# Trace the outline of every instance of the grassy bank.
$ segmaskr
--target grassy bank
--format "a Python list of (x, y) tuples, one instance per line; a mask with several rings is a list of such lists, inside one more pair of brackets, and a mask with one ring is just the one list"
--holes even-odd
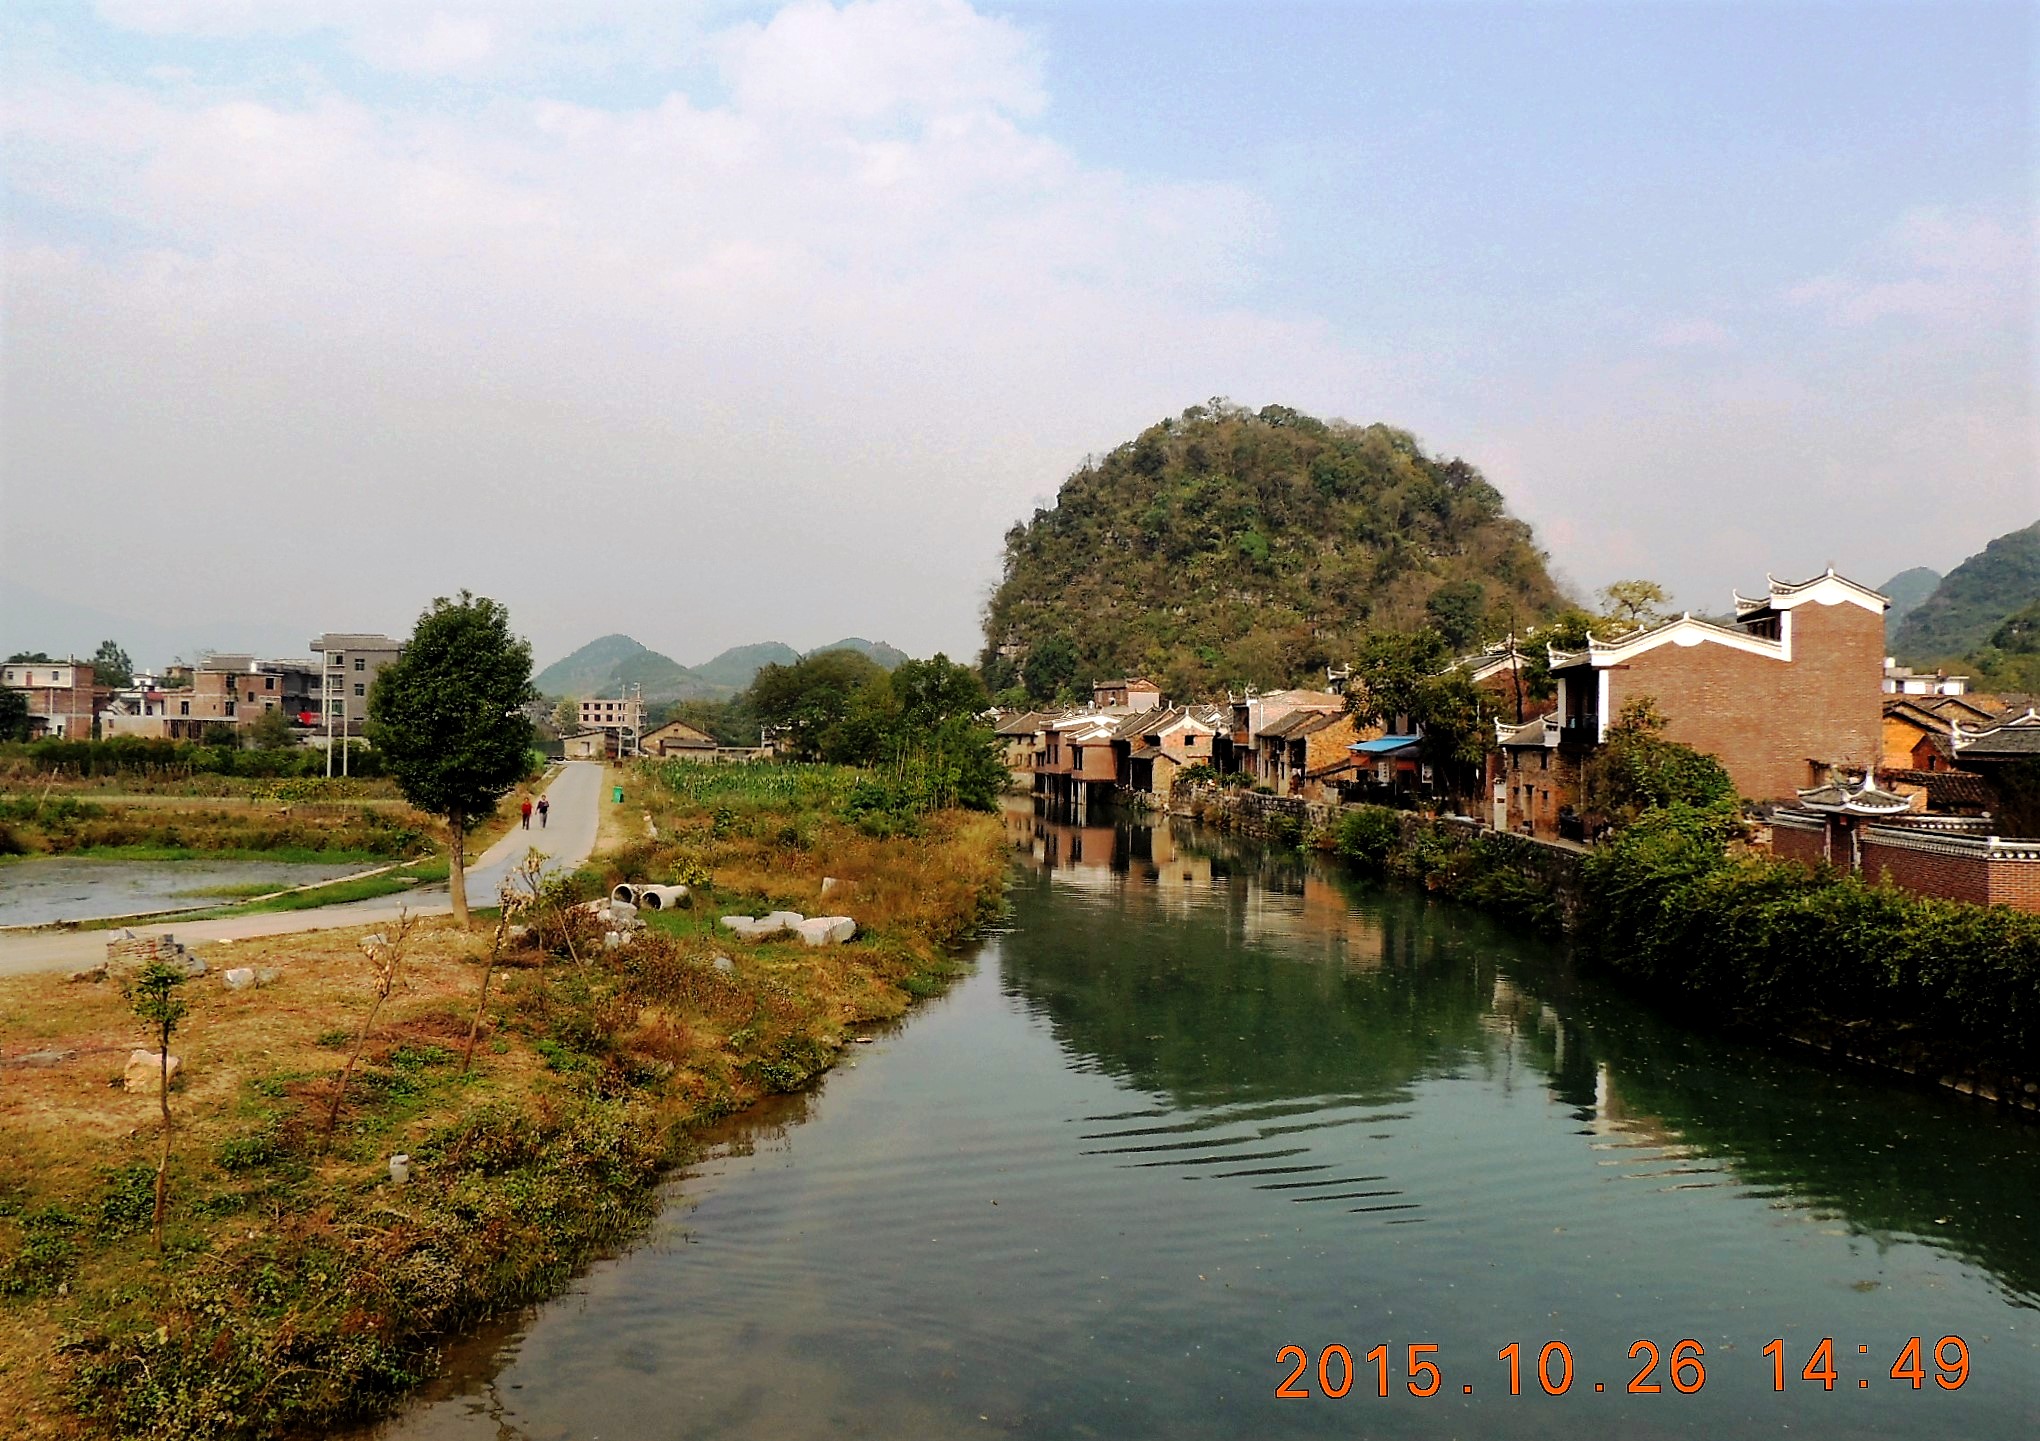
[[(820, 767), (726, 774), (710, 786), (646, 766), (628, 774), (626, 811), (651, 813), (659, 835), (629, 844), (584, 889), (629, 876), (697, 884), (702, 900), (619, 952), (549, 917), (498, 962), (473, 1071), (459, 1065), (488, 938), (437, 921), (421, 928), (347, 1090), (329, 1151), (319, 1143), (337, 1077), (371, 1001), (369, 967), (351, 930), (210, 947), (211, 964), (275, 967), (275, 984), (245, 993), (189, 982), (190, 1013), (173, 1046), (186, 1068), (171, 1097), (177, 1124), (164, 1255), (148, 1246), (157, 1102), (108, 1086), (142, 1035), (116, 990), (39, 977), (0, 981), (0, 1242), (0, 1412), (21, 1436), (250, 1437), (305, 1433), (387, 1409), (434, 1367), (434, 1342), (490, 1314), (552, 1293), (591, 1255), (629, 1236), (648, 1217), (659, 1172), (685, 1153), (690, 1130), (767, 1094), (809, 1085), (857, 1025), (897, 1015), (951, 972), (953, 944), (995, 912), (1004, 868), (1002, 829), (993, 817), (936, 812), (886, 840), (859, 826), (845, 807), (856, 777)], [(841, 911), (859, 919), (861, 936), (846, 946), (749, 945), (714, 934), (715, 914), (769, 908)], [(390, 1182), (388, 1156), (412, 1156), (409, 1184)]]
[(426, 846), (432, 822), (405, 807), (351, 803), (346, 799), (224, 803), (207, 797), (86, 798), (76, 794), (25, 791), (0, 796), (0, 856), (57, 855), (136, 859), (173, 859), (193, 854), (224, 858), (259, 853), (259, 858), (278, 859), (295, 855), (316, 860), (358, 857), (396, 859)]

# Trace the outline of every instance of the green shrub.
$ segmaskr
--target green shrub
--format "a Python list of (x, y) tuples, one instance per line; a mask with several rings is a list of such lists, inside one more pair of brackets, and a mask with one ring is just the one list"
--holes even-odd
[(1401, 824), (1398, 813), (1388, 808), (1370, 805), (1349, 808), (1335, 825), (1333, 849), (1343, 858), (1373, 869), (1382, 869), (1401, 839)]

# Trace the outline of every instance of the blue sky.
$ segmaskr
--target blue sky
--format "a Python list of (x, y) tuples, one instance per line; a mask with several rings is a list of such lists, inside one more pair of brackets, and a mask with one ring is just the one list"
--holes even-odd
[(1002, 534), (1082, 459), (1209, 395), (1402, 425), (1483, 467), (1531, 522), (1577, 591), (1644, 574), (1696, 608), (1719, 608), (1729, 587), (1835, 565), (1873, 584), (1913, 563), (1945, 568), (2040, 511), (2034, 392), (2036, 11), (2027, 5), (1055, 4), (896, 0), (778, 5), (352, 0), (114, 0), (11, 6), (5, 63), (6, 379), (0, 565), (19, 586), (61, 595), (80, 533), (110, 562), (92, 597), (111, 616), (161, 617), (154, 567), (181, 566), (178, 602), (230, 647), (254, 643), (246, 572), (191, 561), (222, 549), (280, 579), (258, 618), (288, 630), (403, 628), (432, 594), (465, 585), (507, 600), (546, 658), (616, 628), (687, 661), (767, 636), (809, 645), (852, 630), (921, 651), (971, 652)]

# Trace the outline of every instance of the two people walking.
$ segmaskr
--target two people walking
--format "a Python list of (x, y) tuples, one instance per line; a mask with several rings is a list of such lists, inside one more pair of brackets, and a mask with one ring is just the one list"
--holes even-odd
[[(520, 815), (522, 829), (529, 831), (534, 808), (531, 798), (527, 795), (521, 800)], [(549, 799), (542, 794), (537, 800), (536, 807), (541, 829), (545, 829), (549, 813)]]

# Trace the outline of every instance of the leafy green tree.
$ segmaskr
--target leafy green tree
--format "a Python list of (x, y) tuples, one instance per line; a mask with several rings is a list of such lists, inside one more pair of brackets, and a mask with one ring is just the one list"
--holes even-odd
[(1029, 695), (1038, 703), (1051, 703), (1066, 694), (1076, 677), (1077, 665), (1076, 651), (1067, 638), (1058, 634), (1051, 634), (1030, 647), (1021, 667), (1021, 677)]
[(1615, 581), (1599, 592), (1612, 616), (1632, 628), (1647, 627), (1664, 618), (1662, 607), (1668, 604), (1669, 598), (1665, 590), (1655, 582), (1639, 579)]
[(793, 757), (810, 761), (822, 758), (834, 732), (851, 713), (853, 699), (864, 686), (888, 681), (883, 667), (857, 651), (833, 650), (812, 654), (788, 665), (768, 664), (757, 673), (746, 695), (746, 704), (762, 726), (784, 727)]
[(556, 703), (552, 716), (552, 721), (555, 728), (561, 735), (570, 735), (580, 730), (580, 715), (578, 698), (572, 697), (563, 697)]
[(168, 1098), (170, 1041), (182, 1019), (188, 1014), (188, 1004), (179, 993), (188, 978), (183, 968), (162, 960), (152, 960), (127, 981), (127, 995), (134, 1014), (144, 1023), (156, 1048), (159, 1065), (159, 1100), (161, 1120), (161, 1144), (155, 1182), (153, 1229), (155, 1250), (161, 1255), (166, 1204), (167, 1168), (171, 1153), (172, 1121)]
[(1484, 763), (1488, 739), (1489, 713), (1481, 694), (1458, 669), (1448, 669), (1452, 654), (1442, 634), (1428, 629), (1412, 632), (1382, 632), (1368, 637), (1354, 663), (1354, 676), (1361, 684), (1348, 687), (1348, 707), (1358, 719), (1400, 730), (1411, 728), (1421, 735), (1420, 754), (1433, 768), (1442, 789), (1455, 797), (1471, 793), (1475, 774)]
[(6, 664), (31, 663), (53, 664), (57, 663), (53, 657), (46, 653), (38, 650), (31, 652), (25, 651), (12, 653), (7, 659)]
[(1432, 625), (1443, 637), (1449, 648), (1456, 652), (1468, 651), (1485, 639), (1486, 616), (1485, 587), (1478, 581), (1466, 580), (1446, 583), (1433, 592), (1426, 604), (1426, 612)]
[(971, 668), (951, 662), (940, 651), (928, 660), (908, 660), (891, 672), (891, 686), (899, 702), (903, 723), (916, 728), (931, 728), (953, 717), (976, 717), (988, 708), (990, 703), (984, 682)]
[(133, 665), (128, 653), (113, 640), (109, 639), (101, 642), (91, 658), (96, 682), (116, 688), (127, 688), (133, 683)]
[(1630, 824), (1646, 811), (1682, 808), (1696, 814), (1734, 817), (1741, 807), (1732, 779), (1716, 758), (1662, 736), (1667, 723), (1649, 696), (1629, 700), (1609, 727), (1606, 740), (1587, 763), (1583, 778), (1583, 797), (1588, 811), (1617, 825)]
[(30, 710), (28, 699), (24, 692), (10, 687), (0, 687), (0, 741), (26, 742), (29, 738), (30, 728), (29, 718)]
[(255, 748), (264, 751), (275, 751), (289, 748), (294, 744), (295, 733), (287, 715), (280, 709), (266, 709), (259, 713), (249, 727), (249, 737)]
[(449, 836), (449, 883), (456, 922), (464, 928), (468, 922), (465, 870), (465, 835), (528, 771), (534, 731), (522, 708), (535, 697), (530, 643), (511, 634), (507, 609), (496, 601), (462, 592), (457, 600), (437, 598), (419, 620), (400, 657), (379, 674), (369, 694), (369, 736), (407, 799), (421, 810), (447, 818)]

